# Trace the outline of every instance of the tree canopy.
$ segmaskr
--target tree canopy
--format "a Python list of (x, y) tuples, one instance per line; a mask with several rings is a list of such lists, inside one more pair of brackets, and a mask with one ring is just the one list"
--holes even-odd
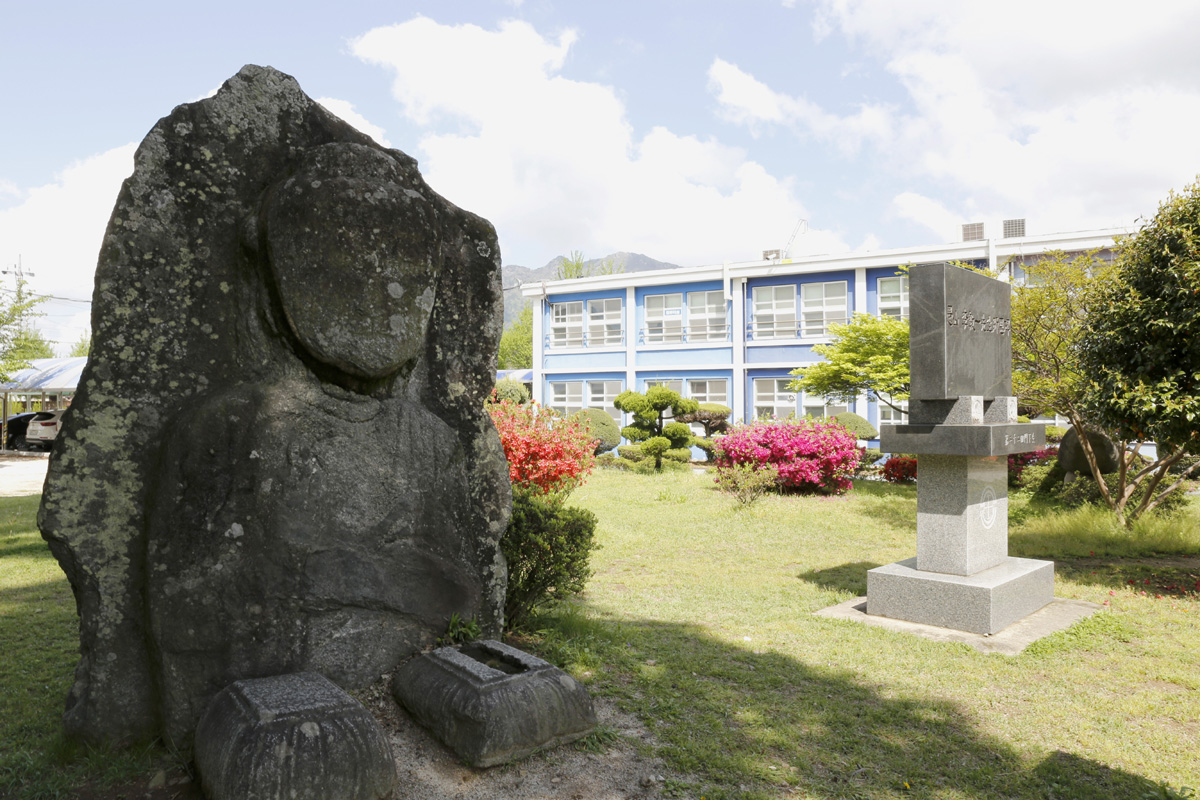
[(532, 367), (533, 326), (532, 305), (527, 301), (521, 312), (503, 331), (499, 345), (498, 368), (507, 370), (520, 369), (528, 369)]
[(1096, 419), (1125, 438), (1149, 440), (1173, 447), (1197, 444), (1200, 421), (1200, 180), (1178, 195), (1172, 192), (1149, 223), (1121, 243), (1116, 279), (1100, 292), (1093, 306), (1091, 324), (1081, 343), (1082, 367), (1088, 377), (1087, 406)]
[(907, 321), (887, 316), (879, 317), (860, 312), (855, 314), (850, 323), (829, 325), (832, 343), (813, 346), (813, 352), (826, 360), (792, 370), (790, 374), (796, 377), (788, 387), (793, 391), (801, 391), (848, 403), (864, 392), (870, 392), (881, 402), (897, 410), (896, 402), (907, 399), (909, 391), (909, 326)]
[(35, 358), (51, 357), (55, 354), (49, 344), (31, 324), (32, 318), (42, 315), (35, 308), (46, 299), (31, 295), (27, 290), (25, 280), (18, 279), (15, 291), (10, 295), (6, 292), (0, 295), (0, 380), (9, 380), (12, 373), (27, 366), (29, 361)]

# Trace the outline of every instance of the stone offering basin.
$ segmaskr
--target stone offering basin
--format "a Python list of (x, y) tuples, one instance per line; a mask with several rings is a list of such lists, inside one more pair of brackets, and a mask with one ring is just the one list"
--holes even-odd
[(580, 684), (552, 664), (497, 641), (485, 640), (447, 647), (413, 657), (396, 671), (392, 685), (393, 697), (420, 722), (470, 766), (488, 767), (519, 759), (536, 751), (582, 738), (595, 728), (596, 720), (591, 698)]

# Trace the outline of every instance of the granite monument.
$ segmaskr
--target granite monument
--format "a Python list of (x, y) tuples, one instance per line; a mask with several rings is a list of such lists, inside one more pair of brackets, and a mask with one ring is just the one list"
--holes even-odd
[(1011, 322), (1009, 285), (974, 272), (943, 264), (917, 265), (910, 270), (910, 394), (908, 423), (880, 426), (881, 447), (886, 451), (918, 454), (917, 557), (868, 571), (867, 614), (992, 635), (1053, 601), (1053, 563), (1008, 556), (1007, 455), (1044, 448), (1045, 426), (1017, 422), (1017, 400), (1011, 393)]

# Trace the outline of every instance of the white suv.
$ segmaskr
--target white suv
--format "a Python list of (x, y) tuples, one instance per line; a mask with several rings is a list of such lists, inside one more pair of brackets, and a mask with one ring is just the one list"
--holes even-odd
[(50, 410), (37, 413), (29, 422), (25, 437), (28, 445), (38, 445), (48, 450), (58, 434), (61, 418), (65, 410)]

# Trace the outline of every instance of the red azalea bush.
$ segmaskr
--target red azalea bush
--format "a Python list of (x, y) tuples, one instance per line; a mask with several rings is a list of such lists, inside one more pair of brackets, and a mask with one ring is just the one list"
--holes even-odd
[(552, 409), (533, 403), (520, 404), (507, 400), (487, 404), (487, 409), (499, 433), (509, 466), (510, 478), (514, 486), (535, 487), (542, 494), (556, 493), (565, 494), (581, 484), (594, 465), (595, 438), (587, 421), (577, 416), (564, 418)]
[(860, 454), (855, 436), (838, 423), (788, 419), (773, 421), (759, 421), (746, 425), (735, 426), (728, 433), (713, 440), (718, 474), (743, 464), (776, 469), (779, 487), (808, 492), (842, 494), (851, 488), (851, 477), (859, 462)]
[(917, 475), (917, 459), (905, 456), (892, 456), (885, 462), (882, 472), (884, 479), (893, 483), (915, 483)]

